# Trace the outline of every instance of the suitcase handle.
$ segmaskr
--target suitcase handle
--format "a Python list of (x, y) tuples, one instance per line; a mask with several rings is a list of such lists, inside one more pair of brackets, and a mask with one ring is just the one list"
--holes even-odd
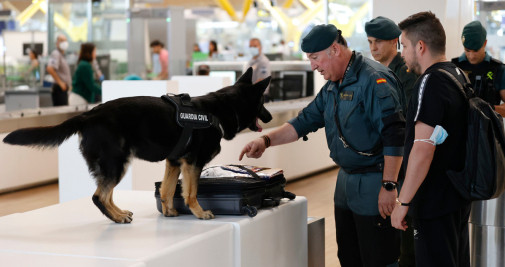
[(255, 172), (241, 165), (229, 165), (232, 166), (237, 167), (245, 171), (249, 174), (255, 179), (258, 180), (262, 180)]

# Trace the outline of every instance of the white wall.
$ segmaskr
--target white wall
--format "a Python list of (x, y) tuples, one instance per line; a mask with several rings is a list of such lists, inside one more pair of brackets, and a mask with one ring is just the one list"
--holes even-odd
[(23, 43), (32, 43), (30, 42), (39, 43), (43, 43), (43, 54), (47, 56), (47, 32), (21, 32), (7, 31), (3, 31), (2, 34), (4, 41), (6, 49), (6, 56), (16, 59), (23, 57)]
[(461, 33), (464, 26), (468, 23), (472, 21), (474, 0), (430, 0), (416, 1), (394, 0), (373, 0), (372, 17), (383, 16), (387, 17), (398, 23), (413, 14), (423, 11), (431, 11), (439, 18), (445, 30), (447, 43), (446, 48), (446, 54), (448, 59), (458, 56), (463, 52), (463, 47), (461, 43)]
[(29, 147), (9, 145), (1, 142), (8, 133), (0, 134), (0, 192), (33, 184), (37, 184), (56, 179), (58, 176), (58, 149), (52, 149), (42, 150)]

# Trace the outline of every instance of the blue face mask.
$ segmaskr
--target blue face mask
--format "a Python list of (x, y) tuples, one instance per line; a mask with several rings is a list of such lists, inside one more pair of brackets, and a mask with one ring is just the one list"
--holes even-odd
[(441, 126), (440, 125), (436, 125), (432, 134), (429, 139), (415, 139), (414, 142), (419, 141), (425, 142), (429, 143), (433, 145), (438, 145), (443, 143), (448, 136), (448, 134), (446, 130)]

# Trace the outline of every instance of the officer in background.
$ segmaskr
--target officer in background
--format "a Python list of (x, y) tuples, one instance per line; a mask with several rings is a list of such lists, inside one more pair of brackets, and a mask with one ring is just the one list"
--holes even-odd
[(374, 59), (383, 65), (389, 67), (396, 75), (399, 79), (405, 92), (406, 100), (408, 105), (413, 88), (418, 76), (409, 70), (401, 56), (401, 54), (398, 50), (399, 38), (401, 31), (396, 23), (387, 17), (378, 16), (365, 24), (365, 28), (371, 53)]
[(496, 111), (505, 117), (505, 104), (500, 104), (501, 100), (505, 101), (505, 65), (500, 61), (491, 57), (486, 51), (486, 46), (487, 42), (486, 37), (487, 33), (485, 29), (479, 21), (472, 21), (463, 28), (461, 39), (464, 47), (464, 52), (460, 57), (452, 59), (452, 62), (464, 71), (470, 79), (472, 86), (475, 91), (476, 95), (494, 106)]
[(331, 158), (341, 168), (338, 174), (334, 196), (334, 209), (339, 260), (342, 267), (353, 266), (398, 266), (398, 257), (400, 253), (400, 233), (392, 227), (389, 217), (394, 208), (397, 195), (396, 185), (403, 154), (405, 122), (402, 111), (402, 105), (405, 101), (403, 91), (399, 90), (401, 86), (390, 69), (350, 49), (340, 31), (333, 24), (315, 26), (302, 41), (301, 47), (310, 61), (312, 70), (318, 70), (327, 82), (321, 89), (313, 101), (301, 111), (299, 115), (266, 135), (251, 141), (242, 149), (239, 160), (245, 155), (250, 158), (260, 158), (267, 147), (291, 143), (312, 132), (324, 127)]
[[(415, 84), (418, 77), (414, 72), (409, 71), (398, 49), (399, 38), (401, 31), (397, 24), (389, 18), (379, 16), (365, 23), (365, 32), (366, 32), (371, 54), (375, 60), (388, 67), (396, 74), (402, 84), (408, 104)], [(409, 227), (406, 231), (402, 231), (401, 251), (399, 263), (400, 267), (406, 267), (415, 266), (415, 258), (414, 245), (413, 228)], [(411, 218), (407, 215), (406, 220), (408, 225), (411, 226)], [(398, 179), (403, 181), (403, 171)]]

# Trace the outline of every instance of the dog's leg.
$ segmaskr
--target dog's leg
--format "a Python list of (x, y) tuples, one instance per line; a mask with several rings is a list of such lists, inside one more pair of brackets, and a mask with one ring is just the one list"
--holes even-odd
[(179, 175), (181, 171), (179, 166), (174, 166), (170, 164), (169, 160), (166, 160), (166, 167), (165, 171), (164, 178), (161, 185), (160, 192), (162, 207), (163, 214), (168, 217), (178, 216), (178, 213), (174, 207), (173, 200), (174, 195)]
[(133, 213), (129, 211), (123, 211), (118, 208), (114, 203), (112, 198), (114, 186), (108, 185), (103, 186), (99, 184), (92, 198), (95, 205), (100, 209), (103, 214), (113, 221), (117, 223), (129, 223), (132, 221), (132, 217)]
[(204, 211), (201, 207), (196, 198), (197, 194), (198, 182), (202, 169), (192, 164), (188, 164), (185, 160), (182, 160), (183, 186), (183, 195), (186, 205), (188, 205), (190, 209), (195, 216), (200, 219), (212, 219), (215, 217), (210, 210)]

